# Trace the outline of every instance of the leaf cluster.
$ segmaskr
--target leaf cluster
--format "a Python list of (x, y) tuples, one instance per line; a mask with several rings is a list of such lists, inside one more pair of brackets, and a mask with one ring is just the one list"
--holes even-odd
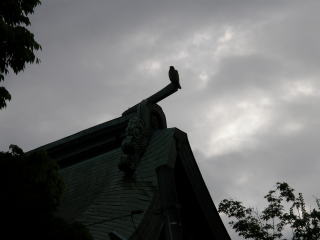
[(305, 202), (302, 194), (300, 193), (296, 196), (293, 189), (287, 183), (283, 182), (281, 183), (277, 183), (275, 189), (268, 192), (268, 194), (264, 197), (268, 203), (267, 207), (260, 213), (249, 207), (250, 208), (245, 207), (241, 202), (230, 199), (231, 200), (225, 199), (219, 203), (218, 211), (227, 215), (228, 217), (233, 219), (229, 223), (238, 234), (246, 239), (267, 240), (276, 240), (274, 239), (288, 240), (284, 236), (284, 231), (287, 229), (291, 229), (292, 235), (292, 240), (313, 240), (320, 239), (320, 211), (313, 209), (309, 211), (306, 210)]
[[(28, 15), (33, 13), (35, 7), (41, 3), (40, 0), (1, 0), (0, 3), (0, 82), (4, 80), (4, 76), (8, 74), (10, 67), (16, 74), (24, 69), (27, 63), (39, 63), (40, 60), (35, 56), (34, 52), (41, 49), (40, 44), (34, 39), (34, 35), (26, 27), (30, 25), (30, 21)], [(0, 87), (0, 109), (6, 107), (6, 101), (12, 100), (8, 91), (4, 87)]]

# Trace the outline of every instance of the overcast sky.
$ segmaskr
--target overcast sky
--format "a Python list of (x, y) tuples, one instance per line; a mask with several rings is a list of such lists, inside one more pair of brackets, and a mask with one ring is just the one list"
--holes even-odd
[(318, 159), (320, 152), (320, 80), (320, 42), (319, 21), (320, 1), (268, 0), (219, 0), (173, 0), (169, 1), (131, 0), (57, 0), (43, 2), (32, 17), (32, 30), (43, 49), (38, 55), (41, 59), (40, 65), (29, 65), (22, 74), (7, 76), (4, 84), (14, 97), (6, 109), (0, 112), (0, 149), (7, 150), (10, 143), (19, 145), (26, 151), (119, 116), (126, 109), (157, 91), (169, 83), (167, 73), (170, 65), (174, 65), (179, 71), (182, 90), (159, 103), (166, 114), (169, 127), (177, 127), (186, 132), (216, 206), (224, 198), (232, 198), (243, 201), (248, 205), (262, 209), (265, 203), (262, 197), (279, 181), (286, 181), (299, 192), (303, 192), (308, 205), (315, 207), (314, 195), (320, 197), (319, 181), (320, 163)]

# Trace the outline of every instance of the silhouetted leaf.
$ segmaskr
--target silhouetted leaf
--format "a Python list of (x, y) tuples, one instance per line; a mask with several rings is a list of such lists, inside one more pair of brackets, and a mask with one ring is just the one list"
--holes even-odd
[[(0, 3), (0, 82), (4, 80), (4, 76), (9, 73), (10, 68), (16, 74), (24, 69), (27, 63), (39, 63), (40, 60), (35, 56), (34, 52), (41, 49), (40, 44), (34, 39), (34, 35), (24, 26), (30, 25), (29, 14), (33, 13), (34, 8), (41, 3), (39, 0), (1, 0)], [(4, 87), (0, 87), (0, 109), (6, 107), (6, 101), (10, 101), (11, 97), (8, 91)]]

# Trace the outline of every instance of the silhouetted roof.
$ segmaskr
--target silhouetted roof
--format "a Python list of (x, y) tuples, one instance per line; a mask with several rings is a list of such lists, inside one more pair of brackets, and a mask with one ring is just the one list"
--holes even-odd
[(79, 221), (86, 225), (96, 240), (106, 240), (110, 239), (108, 234), (112, 231), (120, 235), (125, 239), (133, 239), (155, 240), (160, 239), (161, 232), (164, 224), (164, 220), (161, 213), (156, 168), (162, 165), (168, 165), (174, 169), (178, 196), (181, 206), (182, 215), (186, 229), (190, 232), (190, 239), (230, 239), (209, 194), (191, 150), (186, 134), (176, 128), (166, 128), (154, 131), (145, 151), (132, 178), (125, 177), (124, 173), (118, 169), (121, 153), (121, 142), (125, 135), (125, 130), (130, 116), (124, 116), (80, 132), (34, 150), (42, 149), (47, 151), (50, 156), (58, 160), (61, 167), (60, 173), (64, 180), (66, 188), (58, 214), (69, 221)]

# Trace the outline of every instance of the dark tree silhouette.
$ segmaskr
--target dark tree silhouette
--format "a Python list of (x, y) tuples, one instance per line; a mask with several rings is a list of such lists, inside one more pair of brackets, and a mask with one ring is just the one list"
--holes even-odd
[[(302, 194), (300, 193), (296, 196), (293, 189), (287, 183), (283, 182), (284, 183), (277, 183), (275, 189), (268, 192), (268, 193), (264, 198), (268, 201), (268, 205), (260, 214), (252, 208), (245, 208), (240, 201), (231, 200), (224, 199), (219, 205), (219, 211), (225, 214), (230, 218), (234, 218), (229, 223), (238, 234), (246, 239), (265, 240), (273, 240), (278, 239), (285, 240), (289, 239), (285, 235), (291, 235), (291, 240), (315, 240), (320, 239), (320, 211), (315, 209), (306, 210), (305, 202)], [(286, 229), (289, 233), (285, 234)]]
[[(34, 36), (26, 27), (31, 24), (28, 15), (33, 13), (35, 7), (41, 3), (40, 0), (1, 0), (0, 3), (0, 82), (4, 80), (4, 76), (12, 69), (16, 74), (24, 69), (27, 63), (39, 63), (39, 59), (34, 54), (35, 51), (41, 49), (39, 43), (35, 41)], [(11, 95), (2, 85), (0, 88), (0, 109), (6, 107), (6, 102), (11, 100)]]
[(2, 235), (7, 236), (11, 239), (39, 239), (58, 240), (62, 239), (75, 240), (91, 240), (92, 238), (88, 230), (81, 223), (68, 223), (55, 215), (63, 192), (64, 186), (63, 182), (58, 172), (58, 164), (53, 160), (49, 158), (45, 152), (36, 152), (29, 154), (24, 154), (22, 150), (15, 145), (10, 145), (10, 150), (7, 152), (0, 152), (0, 167), (1, 171), (0, 178), (0, 188), (2, 192), (0, 200), (2, 224), (1, 222)]

